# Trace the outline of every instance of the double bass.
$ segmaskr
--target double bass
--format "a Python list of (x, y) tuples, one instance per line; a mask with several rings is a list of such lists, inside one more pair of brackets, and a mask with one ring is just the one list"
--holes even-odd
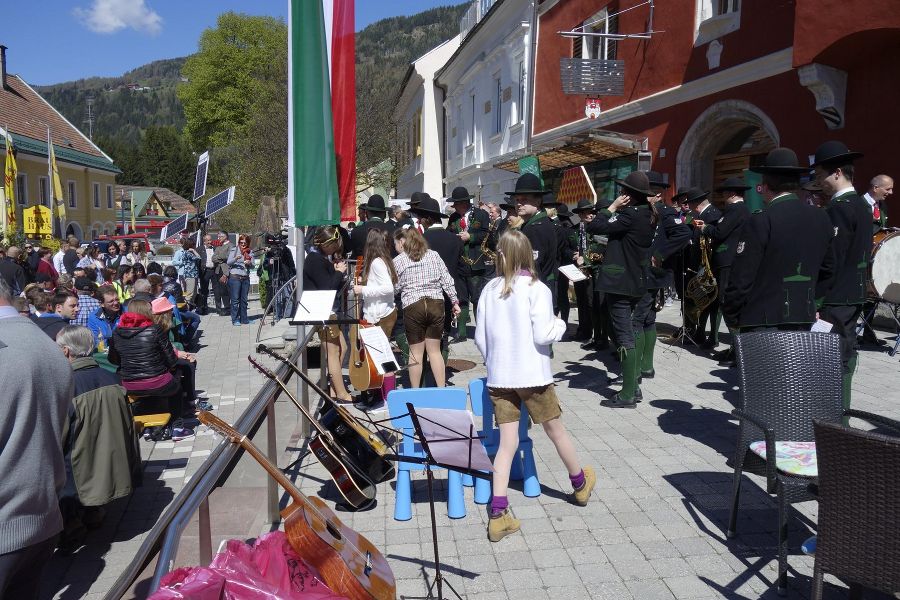
[(352, 600), (396, 600), (396, 584), (392, 571), (385, 558), (370, 541), (341, 522), (332, 510), (320, 498), (304, 496), (276, 466), (272, 464), (246, 436), (241, 434), (228, 424), (211, 413), (202, 410), (198, 415), (200, 421), (233, 443), (241, 445), (291, 496), (293, 502), (280, 512), (285, 521), (285, 532), (290, 545), (303, 559), (316, 568), (322, 580), (331, 590)]
[[(359, 322), (350, 326), (350, 345), (349, 378), (355, 389), (361, 391), (379, 388), (383, 385), (384, 375), (379, 373), (376, 364), (359, 334), (359, 330), (377, 326), (367, 322), (362, 316), (362, 297), (356, 297), (356, 313), (355, 318)], [(358, 286), (364, 263), (363, 257), (357, 257), (356, 270), (354, 282)]]

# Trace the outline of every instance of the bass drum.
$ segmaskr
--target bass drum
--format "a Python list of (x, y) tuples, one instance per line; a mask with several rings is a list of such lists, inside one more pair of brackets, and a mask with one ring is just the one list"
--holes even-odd
[(870, 271), (870, 288), (876, 296), (887, 302), (900, 305), (900, 231), (893, 231), (883, 230), (876, 233), (873, 237), (872, 261)]

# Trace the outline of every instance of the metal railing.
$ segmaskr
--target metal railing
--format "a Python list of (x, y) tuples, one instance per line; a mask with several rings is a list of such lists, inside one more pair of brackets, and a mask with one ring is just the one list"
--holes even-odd
[[(257, 343), (260, 341), (263, 327), (265, 325), (266, 319), (276, 307), (276, 301), (282, 301), (290, 304), (290, 298), (282, 299), (286, 291), (290, 290), (290, 296), (292, 299), (296, 288), (296, 274), (286, 282), (274, 293), (272, 298), (267, 298), (268, 303), (260, 319), (255, 340)], [(291, 315), (282, 315), (282, 318), (293, 316)], [(276, 321), (273, 314), (273, 326)]]
[[(119, 600), (127, 593), (154, 558), (158, 557), (150, 592), (158, 589), (160, 578), (173, 568), (180, 540), (186, 526), (194, 514), (199, 511), (199, 564), (209, 564), (212, 559), (211, 525), (209, 511), (209, 495), (224, 482), (245, 451), (241, 445), (222, 442), (217, 446), (171, 503), (148, 534), (132, 561), (105, 596), (106, 600)], [(275, 427), (275, 401), (282, 390), (273, 380), (268, 380), (234, 424), (234, 429), (251, 438), (266, 419), (267, 425), (267, 457), (273, 464), (277, 464), (278, 450)], [(267, 489), (267, 505), (269, 522), (274, 523), (279, 521), (279, 490), (276, 482), (269, 477)], [(298, 339), (297, 347), (290, 359), (293, 363), (299, 358), (315, 332), (315, 328), (306, 328), (304, 339)], [(287, 382), (293, 373), (287, 365), (281, 365), (276, 372), (281, 381)], [(304, 359), (302, 368), (307, 368)]]

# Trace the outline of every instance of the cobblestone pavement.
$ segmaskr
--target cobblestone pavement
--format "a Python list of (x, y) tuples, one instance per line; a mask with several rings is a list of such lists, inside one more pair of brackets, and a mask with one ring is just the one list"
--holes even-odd
[[(736, 370), (720, 367), (698, 350), (659, 343), (656, 352), (656, 377), (643, 383), (644, 401), (636, 410), (607, 409), (598, 403), (609, 390), (606, 381), (607, 368), (615, 369), (608, 353), (587, 353), (575, 342), (556, 343), (554, 365), (565, 423), (584, 462), (596, 468), (599, 482), (587, 508), (568, 503), (570, 483), (551, 443), (538, 428), (531, 433), (543, 493), (534, 499), (522, 496), (520, 482), (512, 482), (509, 499), (514, 513), (522, 522), (522, 531), (494, 544), (486, 540), (486, 507), (474, 503), (472, 487), (465, 490), (467, 516), (461, 519), (447, 518), (443, 473), (438, 474), (437, 526), (444, 577), (462, 596), (475, 600), (563, 598), (689, 599), (775, 597), (777, 507), (761, 489), (761, 479), (750, 475), (743, 487), (737, 540), (724, 538), (733, 475), (725, 461), (733, 454), (737, 427), (729, 413), (738, 399)], [(100, 598), (124, 568), (157, 518), (219, 439), (201, 426), (191, 442), (142, 444), (148, 478), (129, 501), (112, 506), (103, 528), (92, 533), (87, 546), (71, 558), (56, 557), (48, 568), (43, 598)], [(413, 519), (394, 521), (394, 483), (379, 485), (377, 506), (361, 513), (338, 512), (341, 518), (376, 544), (388, 558), (398, 582), (398, 598), (423, 598), (433, 578), (431, 531), (424, 475), (414, 474)], [(199, 352), (198, 383), (223, 418), (233, 422), (264, 380), (246, 365), (256, 328), (232, 328), (227, 318), (204, 317), (204, 348)], [(896, 359), (871, 347), (861, 353), (859, 370), (854, 381), (854, 407), (900, 419), (895, 391), (900, 383)], [(807, 598), (814, 560), (799, 553), (799, 543), (815, 531), (816, 503), (803, 503), (790, 516), (789, 597)], [(291, 472), (303, 492), (335, 501), (336, 493), (321, 467), (308, 458)], [(476, 367), (453, 374), (448, 384), (465, 387), (472, 378), (485, 376), (480, 358), (471, 341), (452, 345), (451, 358), (471, 360)], [(262, 520), (264, 496), (228, 496), (258, 516), (246, 526), (257, 534), (269, 530)], [(265, 479), (257, 465), (242, 460), (231, 479), (247, 479), (247, 486), (262, 486)], [(660, 312), (660, 338), (680, 319), (676, 305)], [(298, 423), (294, 416), (279, 425), (279, 438)], [(845, 589), (832, 580), (828, 597), (843, 597)], [(291, 462), (299, 449), (289, 446), (281, 466)], [(179, 552), (179, 564), (190, 564), (192, 551)]]

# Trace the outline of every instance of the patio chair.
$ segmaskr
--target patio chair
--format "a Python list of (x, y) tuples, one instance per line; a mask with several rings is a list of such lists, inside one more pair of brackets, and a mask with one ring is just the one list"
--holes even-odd
[[(421, 446), (413, 437), (415, 433), (411, 417), (409, 416), (406, 404), (411, 403), (417, 408), (434, 408), (467, 410), (467, 392), (460, 388), (413, 388), (409, 389), (395, 389), (388, 394), (387, 405), (393, 426), (404, 433), (400, 445), (400, 455), (424, 458), (424, 452)], [(425, 465), (398, 460), (397, 470), (394, 519), (400, 521), (412, 519), (412, 494), (411, 471), (425, 470)], [(464, 518), (466, 513), (461, 473), (449, 469), (447, 482), (448, 514), (450, 518)]]
[[(842, 367), (839, 335), (832, 333), (815, 333), (803, 331), (761, 331), (741, 334), (736, 337), (736, 354), (741, 392), (741, 406), (731, 413), (740, 421), (734, 465), (732, 505), (727, 537), (735, 538), (742, 475), (744, 471), (766, 477), (766, 492), (777, 497), (778, 507), (778, 594), (785, 595), (787, 586), (787, 511), (788, 505), (816, 498), (808, 487), (816, 481), (817, 471), (813, 425), (813, 419), (839, 424), (844, 416), (854, 416), (875, 423), (883, 421), (880, 416), (842, 408)], [(765, 457), (778, 457), (773, 461)]]
[[(530, 418), (524, 403), (521, 408), (521, 417), (519, 423), (519, 446), (511, 464), (510, 480), (523, 480), (523, 494), (527, 497), (538, 497), (541, 493), (533, 451), (533, 443), (528, 434)], [(500, 433), (498, 428), (494, 426), (493, 404), (490, 400), (485, 377), (469, 381), (469, 392), (473, 413), (482, 417), (482, 428), (478, 434), (483, 437), (482, 443), (488, 455), (492, 457), (496, 454), (499, 444)], [(491, 484), (489, 480), (478, 479), (474, 481), (475, 493), (475, 503), (484, 505), (490, 501), (491, 491)]]
[[(819, 521), (811, 600), (821, 600), (823, 592), (823, 576), (827, 572), (850, 584), (851, 598), (860, 598), (862, 585), (889, 594), (900, 591), (900, 536), (897, 531), (900, 520), (900, 438), (855, 429), (817, 420), (814, 425), (819, 471), (818, 489), (819, 505)], [(892, 427), (900, 435), (900, 423), (893, 421), (880, 423)]]

